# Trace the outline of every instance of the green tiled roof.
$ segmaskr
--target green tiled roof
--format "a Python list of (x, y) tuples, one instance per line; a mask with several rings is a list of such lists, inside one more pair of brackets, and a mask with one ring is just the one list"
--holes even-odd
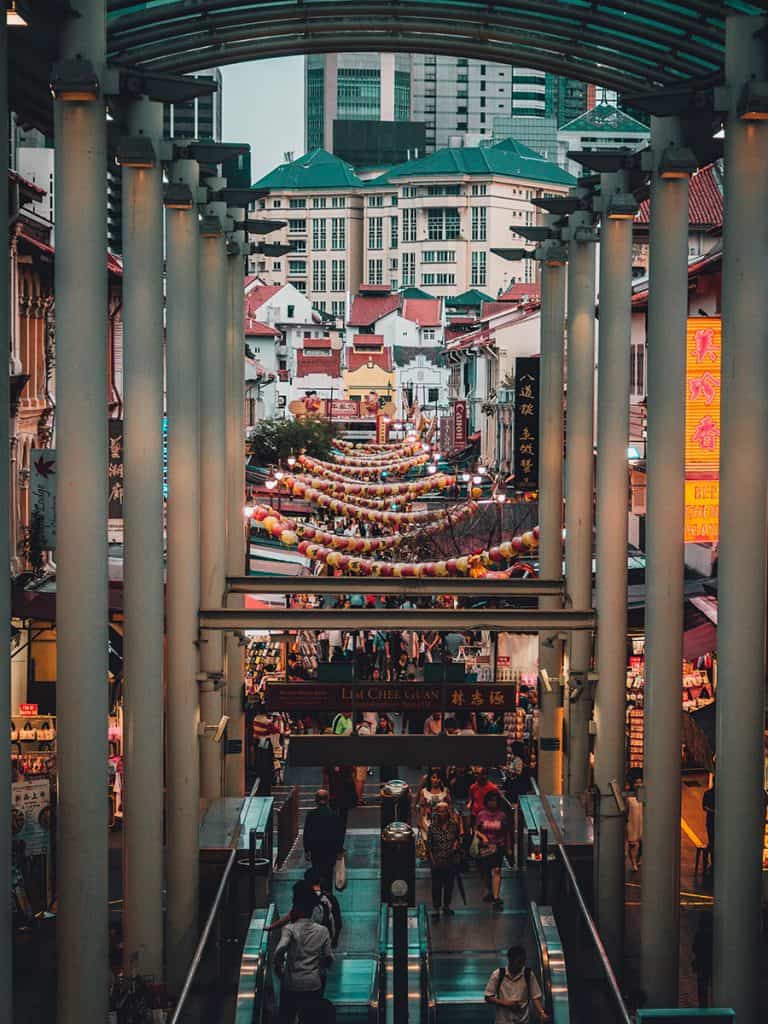
[(562, 126), (559, 130), (564, 132), (587, 133), (632, 133), (649, 135), (650, 130), (646, 125), (627, 114), (614, 105), (604, 102), (598, 104), (588, 111)]
[(483, 302), (488, 301), (493, 301), (492, 297), (484, 293), (477, 289), (470, 289), (455, 297), (446, 299), (446, 305), (453, 307), (480, 307)]
[(430, 176), (452, 174), (486, 176), (493, 175), (516, 178), (551, 184), (572, 185), (576, 182), (570, 174), (520, 142), (511, 138), (489, 147), (443, 148), (428, 156), (396, 165), (375, 181), (380, 184), (412, 176)]
[(412, 286), (401, 289), (400, 293), (404, 299), (432, 299), (434, 296), (417, 287)]
[(287, 189), (363, 188), (364, 184), (348, 163), (320, 148), (309, 152), (289, 163), (281, 164), (254, 184), (254, 188)]

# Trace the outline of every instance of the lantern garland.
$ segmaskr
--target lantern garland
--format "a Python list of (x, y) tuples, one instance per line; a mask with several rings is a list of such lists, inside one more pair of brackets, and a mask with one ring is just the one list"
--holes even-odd
[(376, 468), (388, 469), (391, 464), (406, 460), (410, 458), (425, 455), (429, 458), (429, 451), (420, 443), (415, 449), (407, 450), (397, 454), (372, 454), (368, 455), (356, 454), (345, 454), (333, 453), (333, 460), (337, 465), (349, 467)]
[[(333, 452), (334, 460), (340, 462), (348, 461), (352, 462), (379, 463), (406, 458), (419, 453), (423, 451), (423, 444), (419, 441), (400, 444), (390, 450), (380, 451), (364, 451), (358, 448), (350, 450), (342, 447), (340, 453)], [(334, 447), (339, 443), (335, 440)]]
[(259, 524), (261, 528), (287, 546), (294, 546), (302, 539), (315, 542), (331, 549), (347, 551), (358, 554), (390, 550), (403, 542), (407, 534), (397, 534), (387, 537), (373, 538), (351, 537), (335, 535), (318, 527), (302, 524), (295, 524), (270, 507), (258, 505), (250, 508), (250, 518)]
[[(430, 460), (430, 456), (427, 452), (402, 460), (393, 461), (381, 466), (358, 466), (346, 467), (354, 476), (348, 478), (378, 479), (383, 472), (393, 476), (403, 476), (414, 469)], [(300, 464), (314, 472), (324, 469), (334, 471), (339, 467), (335, 465), (303, 455), (299, 459)]]
[(454, 485), (457, 478), (444, 474), (437, 474), (433, 476), (416, 480), (390, 484), (369, 484), (311, 476), (301, 477), (302, 481), (315, 489), (346, 498), (354, 497), (355, 501), (365, 505), (364, 499), (381, 501), (387, 504), (392, 500), (411, 501), (434, 490), (443, 490)]
[(412, 444), (415, 446), (413, 450), (417, 450), (421, 446), (419, 442), (415, 441), (413, 442), (405, 441), (385, 443), (354, 443), (342, 439), (336, 438), (333, 442), (334, 446), (344, 451), (352, 454), (357, 453), (389, 453), (395, 455), (399, 450)]
[(309, 472), (312, 476), (334, 481), (346, 487), (352, 487), (357, 486), (365, 489), (359, 493), (371, 494), (378, 496), (400, 494), (406, 493), (404, 489), (417, 488), (416, 493), (425, 493), (435, 488), (442, 489), (455, 483), (456, 477), (445, 474), (438, 474), (428, 477), (420, 477), (415, 479), (390, 483), (362, 483), (358, 477), (343, 474), (335, 467), (306, 456), (300, 456), (298, 461), (301, 467)]

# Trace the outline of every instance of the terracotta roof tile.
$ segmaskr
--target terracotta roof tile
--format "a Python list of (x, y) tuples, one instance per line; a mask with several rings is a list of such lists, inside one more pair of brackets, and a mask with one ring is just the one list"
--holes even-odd
[(364, 296), (358, 295), (354, 298), (347, 326), (356, 327), (371, 326), (382, 317), (400, 308), (401, 296), (389, 294), (380, 296)]
[(420, 327), (439, 327), (442, 323), (442, 303), (440, 298), (424, 299), (405, 299), (402, 312), (404, 318), (415, 323)]
[[(723, 223), (723, 195), (720, 172), (715, 164), (711, 164), (698, 170), (690, 179), (689, 194), (689, 224), (706, 227), (721, 227)], [(635, 224), (648, 225), (650, 220), (650, 200), (644, 199), (635, 219)]]
[(274, 327), (263, 322), (255, 320), (249, 317), (245, 317), (245, 328), (244, 332), (246, 336), (255, 337), (282, 337), (281, 332)]

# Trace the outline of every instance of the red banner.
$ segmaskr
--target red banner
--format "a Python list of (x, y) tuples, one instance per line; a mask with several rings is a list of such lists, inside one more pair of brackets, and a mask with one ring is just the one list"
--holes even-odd
[(38, 715), (38, 709), (39, 705), (36, 703), (24, 703), (19, 706), (20, 715), (26, 717), (33, 717)]
[(354, 399), (350, 400), (325, 400), (325, 413), (328, 418), (336, 420), (341, 419), (356, 419), (360, 417), (360, 410), (359, 399)]
[(464, 448), (467, 443), (467, 406), (465, 401), (456, 401), (453, 406), (453, 446), (454, 450)]

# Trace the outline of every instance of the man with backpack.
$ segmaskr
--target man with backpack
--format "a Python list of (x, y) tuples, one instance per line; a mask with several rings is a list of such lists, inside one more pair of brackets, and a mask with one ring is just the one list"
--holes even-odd
[(294, 1024), (297, 1013), (305, 1024), (311, 1019), (315, 1019), (324, 1002), (323, 996), (326, 969), (334, 962), (329, 930), (311, 920), (315, 906), (315, 895), (305, 881), (302, 886), (294, 888), (294, 901), (289, 923), (284, 926), (274, 954), (275, 969), (281, 981), (279, 1018), (279, 1024)]
[(496, 1007), (495, 1024), (533, 1024), (535, 1020), (540, 1023), (549, 1020), (544, 1008), (540, 985), (534, 973), (526, 965), (526, 955), (524, 947), (515, 945), (507, 950), (507, 966), (499, 968), (491, 974), (485, 992), (485, 1001)]
[(323, 925), (328, 929), (331, 939), (332, 949), (337, 947), (343, 925), (341, 910), (339, 902), (332, 890), (324, 886), (324, 880), (320, 873), (314, 868), (309, 868), (305, 873), (304, 879), (311, 887), (318, 901), (317, 906), (312, 915), (312, 920)]
[(308, 812), (305, 818), (303, 833), (303, 844), (307, 858), (322, 877), (325, 888), (331, 888), (334, 869), (337, 857), (342, 852), (344, 841), (344, 830), (340, 818), (329, 805), (329, 792), (324, 789), (319, 789), (315, 796), (316, 807)]

